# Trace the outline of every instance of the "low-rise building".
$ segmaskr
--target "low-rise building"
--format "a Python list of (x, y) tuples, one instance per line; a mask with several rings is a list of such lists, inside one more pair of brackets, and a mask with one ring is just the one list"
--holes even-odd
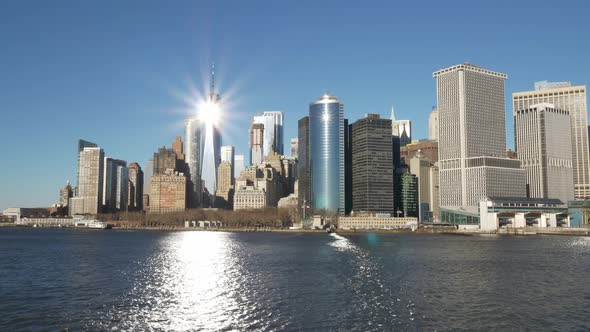
[(418, 219), (415, 217), (392, 217), (387, 214), (372, 214), (374, 215), (351, 216), (346, 217), (342, 216), (338, 217), (338, 227), (341, 229), (382, 229), (386, 230), (393, 229), (416, 229), (418, 226)]
[(590, 227), (590, 200), (580, 200), (578, 201), (568, 201), (568, 210), (570, 217), (570, 227)]
[(234, 197), (234, 211), (241, 210), (258, 209), (262, 209), (267, 207), (266, 192), (262, 189), (255, 188), (255, 187), (251, 185), (249, 186), (242, 186), (238, 188), (235, 192)]

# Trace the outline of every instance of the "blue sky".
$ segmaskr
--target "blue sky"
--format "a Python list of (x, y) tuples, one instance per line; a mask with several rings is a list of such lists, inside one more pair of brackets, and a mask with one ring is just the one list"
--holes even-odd
[(534, 82), (539, 80), (570, 81), (575, 84), (586, 84), (590, 78), (588, 4), (582, 1), (553, 2), (525, 1), (449, 1), (247, 1), (1, 1), (0, 6), (0, 120), (0, 209), (12, 206), (45, 206), (57, 202), (59, 189), (68, 179), (75, 183), (77, 138), (83, 138), (98, 143), (109, 156), (143, 164), (160, 145), (170, 145), (175, 136), (183, 134), (183, 120), (190, 108), (184, 98), (205, 87), (209, 63), (215, 60), (220, 91), (227, 103), (223, 143), (236, 146), (237, 153), (247, 154), (247, 130), (251, 115), (268, 109), (285, 111), (285, 148), (289, 139), (297, 136), (296, 121), (307, 113), (308, 104), (328, 90), (345, 102), (345, 114), (352, 122), (369, 112), (388, 116), (391, 105), (395, 106), (397, 118), (412, 119), (414, 138), (427, 137), (428, 115), (436, 100), (435, 83), (431, 72), (457, 63), (468, 62), (508, 74), (506, 85), (508, 146), (513, 146), (510, 96), (512, 92), (532, 89)]

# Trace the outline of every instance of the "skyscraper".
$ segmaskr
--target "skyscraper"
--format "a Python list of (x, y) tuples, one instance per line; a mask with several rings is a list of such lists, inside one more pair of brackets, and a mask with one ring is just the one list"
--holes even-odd
[(261, 163), (263, 159), (264, 155), (263, 149), (264, 143), (264, 125), (260, 123), (253, 123), (250, 130), (250, 165), (257, 165)]
[(589, 149), (587, 107), (586, 86), (573, 86), (568, 82), (551, 82), (543, 81), (541, 82), (536, 82), (534, 91), (521, 92), (513, 93), (513, 110), (519, 110), (530, 109), (532, 105), (544, 103), (550, 103), (557, 109), (569, 112), (571, 124), (571, 142), (575, 190), (574, 194), (576, 199), (590, 199), (590, 158)]
[(76, 195), (78, 184), (79, 186), (79, 181), (80, 173), (79, 175), (80, 159), (80, 153), (87, 147), (97, 147), (97, 145), (98, 144), (80, 139), (78, 141), (77, 158), (78, 162), (77, 163), (77, 171), (76, 184), (76, 188), (74, 188)]
[(291, 158), (297, 158), (298, 154), (298, 138), (291, 138), (290, 143), (290, 152)]
[(165, 173), (168, 169), (175, 171), (177, 170), (177, 157), (175, 152), (171, 149), (169, 149), (163, 146), (153, 155), (154, 165), (154, 175), (160, 175)]
[(135, 211), (139, 211), (143, 210), (143, 189), (144, 175), (142, 169), (138, 163), (133, 162), (128, 166), (129, 182), (129, 192), (128, 196), (129, 200), (129, 210)]
[(404, 146), (411, 143), (411, 120), (397, 120), (394, 113), (394, 109), (392, 106), (390, 119), (392, 123), (392, 135), (400, 137), (400, 146)]
[(211, 80), (206, 109), (201, 110), (203, 118), (207, 120), (202, 124), (201, 153), (201, 182), (202, 192), (204, 196), (201, 203), (205, 206), (211, 206), (214, 195), (216, 191), (217, 171), (219, 165), (221, 161), (220, 155), (221, 137), (218, 126), (215, 120), (215, 116), (210, 114), (203, 114), (206, 112), (215, 112), (219, 110), (221, 97), (215, 91), (215, 72), (213, 65), (211, 75)]
[(235, 155), (234, 159), (235, 163), (234, 170), (234, 179), (236, 179), (240, 176), (241, 172), (245, 169), (245, 164), (244, 155), (240, 155), (242, 154), (238, 155)]
[(437, 107), (439, 114), (439, 151), (440, 207), (476, 207), (481, 200), (491, 196), (500, 197), (525, 197), (525, 172), (520, 167), (520, 161), (506, 158), (505, 111), (504, 82), (507, 76), (501, 73), (490, 71), (471, 64), (459, 64), (433, 73), (437, 86)]
[[(123, 190), (128, 191), (128, 180), (127, 165), (126, 161), (116, 159), (109, 157), (104, 157), (103, 180), (103, 187), (102, 211), (106, 213), (110, 213), (118, 211), (127, 211), (127, 205), (128, 193), (122, 193)], [(122, 201), (126, 202), (121, 205)], [(124, 205), (123, 209), (120, 207)]]
[(264, 157), (273, 151), (283, 155), (283, 112), (279, 111), (268, 111), (253, 117), (253, 124), (262, 124), (264, 128), (264, 135), (262, 151)]
[(299, 196), (298, 195), (299, 202), (299, 206), (302, 206), (311, 204), (312, 195), (311, 190), (311, 165), (310, 156), (309, 127), (309, 116), (306, 116), (298, 121), (298, 159), (297, 170), (299, 182), (298, 186)]
[(429, 140), (436, 141), (438, 141), (439, 124), (438, 123), (438, 114), (436, 106), (433, 106), (429, 118)]
[[(235, 150), (234, 146), (222, 146), (221, 149), (221, 162), (225, 161), (229, 162), (231, 166), (231, 170), (230, 174), (231, 184), (235, 183), (234, 182), (234, 178), (233, 173), (234, 175), (235, 159)], [(219, 173), (219, 168), (218, 171)], [(219, 175), (218, 178), (219, 180)]]
[(151, 179), (153, 175), (154, 166), (154, 162), (153, 159), (149, 159), (146, 163), (145, 167), (144, 176), (144, 187), (142, 205), (143, 210), (147, 210), (149, 207), (149, 199), (151, 184)]
[(128, 173), (128, 169), (125, 161), (117, 160), (116, 164), (116, 181), (115, 202), (115, 206), (117, 211), (127, 211), (128, 207), (129, 178)]
[(325, 93), (319, 100), (310, 104), (309, 113), (309, 153), (311, 164), (311, 180), (312, 206), (314, 210), (323, 210), (340, 214), (345, 214), (345, 205), (344, 132), (344, 105), (334, 96)]
[(571, 134), (570, 133), (571, 123), (569, 111), (557, 109), (551, 104), (545, 103), (543, 104), (531, 105), (529, 109), (514, 110), (515, 144), (518, 159), (522, 162), (522, 166), (526, 171), (529, 197), (538, 198), (557, 198), (566, 203), (574, 199), (574, 180), (572, 160)]
[(394, 176), (393, 153), (391, 134), (391, 119), (381, 119), (378, 114), (369, 114), (352, 124), (351, 142), (352, 158), (352, 211), (362, 211), (394, 213)]
[(74, 211), (70, 210), (70, 214), (96, 214), (100, 212), (102, 200), (103, 186), (103, 165), (104, 153), (102, 149), (97, 147), (84, 147), (79, 154), (78, 182), (78, 197), (81, 204), (76, 204), (79, 208), (74, 209)]
[(232, 199), (233, 193), (233, 184), (232, 186), (233, 179), (233, 175), (232, 171), (233, 167), (230, 161), (225, 160), (220, 163), (217, 174), (218, 174), (217, 182), (218, 186), (216, 194), (216, 206), (223, 208), (231, 208)]
[[(199, 206), (201, 201), (201, 175), (200, 171), (201, 167), (201, 125), (198, 119), (190, 118), (185, 121), (185, 137), (184, 148), (185, 160), (187, 167), (187, 206), (190, 208), (194, 208)], [(150, 188), (147, 185), (146, 188)]]
[(172, 150), (176, 153), (178, 161), (179, 160), (180, 160), (184, 161), (185, 157), (183, 151), (184, 151), (183, 147), (183, 143), (181, 138), (180, 136), (176, 136), (176, 137), (172, 144)]

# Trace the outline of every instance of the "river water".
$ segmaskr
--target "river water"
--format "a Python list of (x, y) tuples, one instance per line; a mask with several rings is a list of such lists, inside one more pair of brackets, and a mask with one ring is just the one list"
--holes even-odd
[(348, 331), (415, 330), (590, 330), (590, 237), (531, 236), (522, 237), (395, 234), (359, 234), (347, 235), (325, 234), (121, 231), (100, 231), (65, 229), (0, 228), (0, 331), (39, 330), (182, 331), (205, 330), (341, 330)]

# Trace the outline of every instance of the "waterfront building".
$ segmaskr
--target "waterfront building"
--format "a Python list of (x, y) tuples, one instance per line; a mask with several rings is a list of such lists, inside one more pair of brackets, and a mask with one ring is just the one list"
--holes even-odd
[(566, 204), (568, 204), (568, 213), (570, 217), (570, 227), (583, 227), (587, 228), (590, 227), (590, 200), (577, 200), (575, 201), (570, 201)]
[(391, 132), (391, 119), (381, 119), (378, 114), (366, 114), (364, 118), (358, 120), (351, 125), (352, 186), (352, 211), (363, 211), (393, 213), (394, 209), (394, 178), (393, 155)]
[(261, 163), (263, 159), (264, 155), (263, 149), (264, 143), (264, 125), (260, 123), (253, 123), (251, 127), (249, 135), (250, 139), (250, 165), (256, 165)]
[(128, 205), (129, 206), (128, 210), (133, 211), (139, 211), (143, 210), (143, 186), (144, 176), (143, 171), (139, 164), (133, 161), (128, 168), (129, 182)]
[(168, 169), (164, 173), (152, 176), (149, 201), (149, 209), (150, 213), (155, 213), (178, 212), (183, 211), (186, 207), (186, 196), (187, 178), (181, 173)]
[(67, 207), (69, 202), (69, 198), (73, 197), (73, 190), (70, 184), (70, 181), (67, 181), (66, 186), (63, 187), (60, 191), (60, 197), (59, 204), (63, 207)]
[(291, 138), (290, 143), (290, 155), (292, 159), (297, 158), (298, 156), (298, 138)]
[(233, 180), (232, 164), (228, 161), (222, 161), (219, 166), (217, 174), (219, 175), (217, 181), (218, 185), (216, 195), (216, 206), (224, 208), (229, 208), (231, 209), (233, 197)]
[(169, 149), (163, 146), (156, 151), (153, 156), (154, 163), (154, 167), (153, 174), (156, 175), (160, 175), (165, 173), (169, 170), (173, 170), (173, 171), (177, 170), (177, 156), (173, 149)]
[(76, 204), (70, 208), (70, 214), (90, 214), (95, 215), (99, 213), (101, 209), (102, 201), (104, 173), (104, 153), (102, 149), (98, 147), (84, 147), (79, 154), (78, 181), (78, 190), (76, 199), (72, 198), (70, 202), (73, 200)]
[(309, 117), (307, 116), (298, 121), (298, 157), (297, 171), (299, 184), (299, 206), (306, 206), (311, 204), (312, 195), (311, 194), (311, 165), (309, 151)]
[(557, 109), (569, 112), (570, 118), (571, 145), (574, 177), (574, 195), (576, 199), (585, 199), (590, 198), (590, 158), (589, 149), (587, 107), (586, 86), (573, 86), (568, 82), (550, 82), (545, 81), (535, 83), (535, 91), (518, 92), (512, 94), (513, 104), (513, 110), (519, 110), (530, 109), (532, 105), (544, 103), (550, 103)]
[(253, 117), (253, 124), (262, 124), (264, 132), (262, 151), (263, 153), (262, 157), (266, 156), (273, 151), (274, 151), (281, 155), (284, 155), (283, 142), (283, 112), (279, 111), (267, 111)]
[(471, 64), (459, 64), (433, 73), (437, 86), (437, 112), (439, 112), (439, 136), (438, 147), (439, 151), (440, 207), (478, 207), (480, 200), (490, 196), (526, 197), (525, 172), (520, 166), (520, 161), (506, 158), (506, 142), (504, 80), (508, 77), (504, 74), (484, 69)]
[(401, 229), (417, 229), (418, 225), (418, 220), (414, 217), (393, 217), (388, 214), (377, 214), (346, 216), (338, 216), (338, 229), (344, 229), (371, 230), (380, 229), (386, 230)]
[[(185, 156), (187, 180), (187, 206), (190, 208), (195, 208), (201, 205), (201, 175), (200, 171), (201, 167), (201, 124), (199, 120), (195, 118), (190, 118), (185, 120), (185, 133), (184, 152)], [(147, 184), (145, 188), (149, 188)]]
[(438, 115), (437, 108), (436, 106), (433, 106), (431, 112), (429, 116), (429, 140), (434, 141), (438, 141), (439, 125)]
[(419, 200), (418, 187), (418, 180), (416, 175), (409, 173), (407, 169), (403, 168), (396, 171), (394, 189), (394, 204), (395, 214), (398, 218), (399, 216), (408, 217), (418, 217), (418, 204)]
[(404, 164), (409, 165), (410, 160), (417, 155), (420, 154), (421, 158), (429, 161), (433, 163), (438, 161), (438, 142), (433, 140), (420, 140), (418, 141), (414, 141), (400, 148), (400, 158)]
[[(345, 146), (344, 137), (345, 133), (344, 124), (344, 106), (334, 95), (325, 94), (318, 100), (310, 104), (309, 111), (309, 153), (311, 176), (311, 205), (314, 210), (321, 210), (341, 214), (345, 214)], [(300, 140), (299, 148), (302, 149)]]
[(441, 223), (454, 225), (460, 229), (478, 229), (492, 231), (498, 230), (504, 228), (513, 228), (536, 227), (544, 228), (549, 227), (570, 227), (570, 221), (568, 215), (568, 208), (566, 204), (557, 199), (537, 198), (506, 198), (490, 197), (482, 200), (477, 207), (465, 207), (458, 209), (451, 209), (441, 208)]
[(241, 155), (235, 155), (234, 160), (235, 165), (234, 166), (234, 174), (233, 172), (234, 180), (237, 178), (238, 178), (241, 173), (245, 168), (245, 162), (244, 155), (240, 154)]
[(571, 136), (570, 132), (571, 124), (569, 111), (557, 109), (552, 104), (542, 103), (543, 104), (532, 105), (526, 109), (514, 109), (515, 145), (518, 157), (526, 171), (528, 197), (541, 198), (556, 198), (564, 202), (574, 200), (574, 177), (572, 159)]

